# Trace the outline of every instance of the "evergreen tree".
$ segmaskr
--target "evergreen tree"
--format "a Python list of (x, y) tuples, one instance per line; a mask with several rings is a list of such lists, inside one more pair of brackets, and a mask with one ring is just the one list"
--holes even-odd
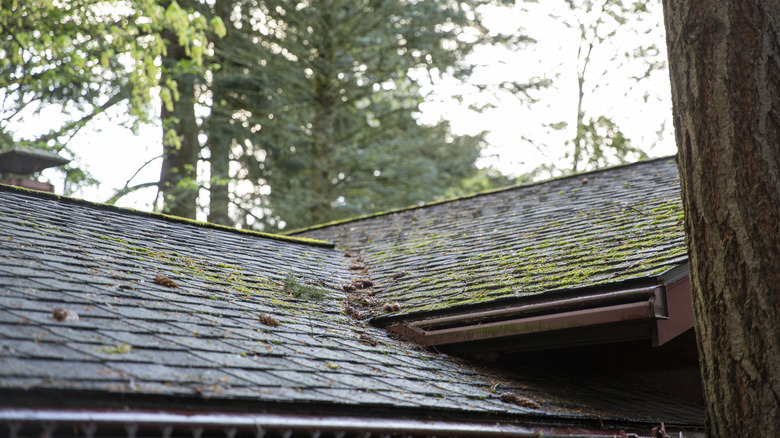
[[(323, 0), (297, 3), (281, 1), (216, 3), (224, 19), (230, 14), (227, 38), (215, 44), (215, 54), (222, 69), (214, 73), (211, 87), (213, 100), (209, 120), (209, 158), (212, 163), (212, 216), (224, 218), (227, 155), (234, 164), (231, 178), (241, 178), (245, 192), (231, 190), (230, 202), (237, 207), (240, 222), (266, 228), (293, 228), (344, 217), (436, 199), (477, 171), (474, 164), (483, 143), (482, 136), (453, 136), (446, 121), (428, 127), (417, 122), (415, 115), (424, 99), (412, 78), (413, 72), (430, 71), (465, 79), (471, 70), (463, 59), (477, 45), (491, 42), (477, 12), (467, 5), (441, 1), (422, 2)], [(214, 199), (222, 199), (216, 211)]]

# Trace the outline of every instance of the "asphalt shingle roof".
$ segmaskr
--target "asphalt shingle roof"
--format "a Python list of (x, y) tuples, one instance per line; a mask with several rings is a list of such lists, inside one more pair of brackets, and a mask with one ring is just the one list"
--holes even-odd
[(447, 309), (575, 289), (613, 286), (640, 281), (655, 283), (657, 276), (687, 261), (677, 166), (673, 158), (665, 158), (559, 179), (314, 228), (294, 235), (325, 239), (364, 256), (379, 302), (399, 302), (402, 314)]
[[(357, 411), (370, 407), (481, 415), (503, 415), (535, 418), (658, 421), (701, 424), (701, 412), (697, 407), (627, 388), (611, 389), (607, 385), (573, 382), (536, 371), (506, 376), (390, 338), (382, 331), (353, 320), (343, 312), (341, 285), (353, 277), (341, 252), (326, 245), (286, 240), (175, 220), (0, 186), (0, 404), (47, 403), (44, 394), (84, 392), (110, 403), (128, 403), (119, 396), (142, 395), (147, 400), (162, 396), (210, 402), (239, 401), (284, 410), (284, 406), (339, 406)], [(327, 295), (323, 300), (295, 298), (283, 284), (291, 273), (298, 283), (322, 289)], [(499, 393), (515, 393), (535, 402), (531, 407), (500, 401)], [(81, 398), (76, 396), (68, 403), (75, 408)], [(411, 280), (420, 282), (419, 272)]]

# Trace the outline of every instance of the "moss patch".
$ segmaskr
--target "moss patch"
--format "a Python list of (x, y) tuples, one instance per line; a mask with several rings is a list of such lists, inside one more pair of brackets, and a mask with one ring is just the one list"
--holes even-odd
[(282, 284), (284, 292), (288, 293), (296, 298), (304, 300), (321, 300), (327, 298), (327, 293), (325, 290), (299, 282), (292, 273), (288, 273), (284, 279)]

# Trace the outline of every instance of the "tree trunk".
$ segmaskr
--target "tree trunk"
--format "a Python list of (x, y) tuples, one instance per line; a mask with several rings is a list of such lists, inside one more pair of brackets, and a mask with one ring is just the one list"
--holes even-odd
[(214, 72), (215, 77), (212, 84), (212, 113), (208, 126), (208, 146), (210, 153), (210, 181), (209, 190), (210, 196), (208, 222), (231, 226), (234, 224), (229, 215), (230, 196), (229, 191), (231, 151), (232, 138), (227, 127), (229, 121), (225, 114), (220, 113), (221, 101), (227, 99), (228, 90), (220, 82), (216, 76), (224, 74), (224, 71), (233, 68), (232, 61), (218, 54), (225, 53), (226, 46), (230, 43), (235, 29), (230, 17), (233, 5), (233, 1), (221, 0), (214, 3), (215, 14), (220, 17), (225, 25), (228, 33), (225, 38), (214, 38), (214, 45), (218, 49), (215, 61), (221, 65), (223, 70)]
[(229, 193), (229, 186), (230, 148), (231, 142), (226, 140), (223, 136), (212, 136), (213, 130), (209, 136), (208, 145), (210, 153), (210, 182), (209, 191), (210, 195), (208, 221), (213, 223), (230, 226), (235, 224), (230, 218), (229, 211), (230, 200)]
[(197, 167), (200, 148), (198, 140), (199, 129), (194, 110), (195, 102), (194, 75), (171, 73), (179, 61), (186, 58), (184, 48), (178, 45), (176, 36), (170, 32), (166, 37), (169, 42), (167, 50), (168, 54), (163, 60), (163, 77), (161, 82), (164, 83), (168, 74), (178, 83), (179, 99), (173, 103), (173, 110), (169, 111), (164, 104), (160, 106), (164, 140), (166, 130), (174, 129), (181, 143), (180, 147), (163, 143), (164, 153), (159, 185), (164, 201), (163, 211), (167, 214), (195, 219), (198, 193), (197, 180)]
[(322, 27), (319, 37), (319, 42), (317, 54), (319, 70), (314, 79), (314, 117), (312, 137), (312, 149), (309, 188), (312, 197), (310, 201), (308, 222), (306, 226), (322, 223), (332, 219), (333, 185), (329, 178), (331, 167), (330, 155), (335, 147), (334, 136), (335, 111), (337, 96), (334, 88), (335, 60), (334, 54), (335, 50), (332, 32), (334, 24), (330, 2), (322, 2), (317, 5), (321, 10), (322, 15), (321, 19)]
[(775, 0), (726, 0), (692, 1), (664, 0), (664, 8), (674, 109), (674, 118), (691, 270), (695, 323), (705, 393), (708, 437), (749, 436), (780, 436), (780, 4)]

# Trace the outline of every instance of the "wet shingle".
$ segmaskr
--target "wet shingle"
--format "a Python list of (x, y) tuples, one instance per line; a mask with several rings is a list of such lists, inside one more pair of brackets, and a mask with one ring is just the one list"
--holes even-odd
[[(246, 403), (270, 402), (296, 413), (296, 402), (318, 403), (359, 412), (361, 405), (477, 413), (526, 415), (525, 411), (492, 400), (486, 371), (434, 352), (422, 351), (359, 323), (343, 312), (345, 294), (340, 286), (353, 278), (342, 253), (325, 244), (315, 244), (186, 222), (4, 187), (0, 192), (0, 387), (23, 390), (26, 397), (42, 397), (49, 389), (77, 389), (105, 395), (105, 404), (120, 403), (115, 394), (137, 394), (149, 400), (172, 395), (190, 397), (218, 406), (228, 400)], [(495, 255), (455, 249), (434, 240), (435, 251), (410, 251), (406, 260), (401, 252), (373, 256), (370, 269), (385, 298), (392, 298), (401, 285), (419, 284), (454, 261), (470, 260), (473, 264), (490, 261)], [(577, 403), (544, 401), (544, 409), (531, 415), (553, 418), (620, 418), (669, 420), (668, 412), (646, 412), (641, 405), (580, 415)], [(555, 379), (539, 379), (531, 373), (512, 377), (538, 398), (555, 390)], [(282, 286), (290, 272), (299, 283), (324, 290), (324, 299), (298, 299)], [(50, 315), (57, 306), (79, 314), (78, 320), (57, 320)], [(514, 234), (486, 229), (477, 234), (486, 239), (514, 239)], [(459, 217), (473, 212), (458, 212), (446, 221), (451, 230), (467, 232)], [(411, 276), (396, 283), (390, 278), (405, 259)], [(158, 274), (172, 279), (178, 287), (173, 288), (153, 283)], [(258, 319), (261, 314), (271, 314), (281, 325), (267, 326)], [(695, 416), (683, 416), (679, 421), (699, 422)], [(470, 279), (462, 272), (457, 280), (464, 284)], [(429, 290), (448, 290), (432, 283)], [(430, 260), (428, 271), (418, 265)], [(375, 342), (360, 340), (369, 335)]]
[[(631, 281), (654, 280), (663, 273), (686, 262), (682, 208), (677, 167), (673, 158), (665, 158), (468, 197), (315, 228), (294, 234), (333, 241), (352, 253), (363, 255), (371, 269), (371, 278), (376, 285), (376, 298), (381, 302), (398, 302), (401, 314), (451, 309), (520, 297), (592, 287), (607, 287)], [(589, 178), (586, 186), (581, 183), (583, 177)]]

